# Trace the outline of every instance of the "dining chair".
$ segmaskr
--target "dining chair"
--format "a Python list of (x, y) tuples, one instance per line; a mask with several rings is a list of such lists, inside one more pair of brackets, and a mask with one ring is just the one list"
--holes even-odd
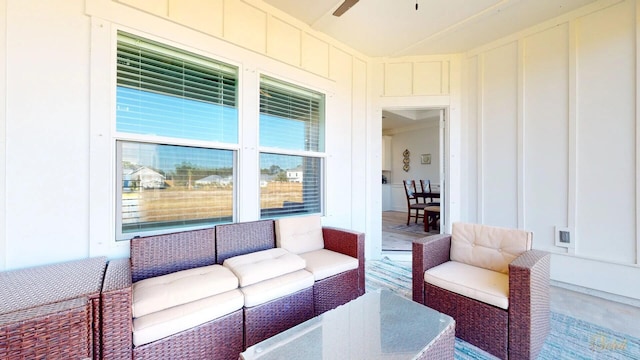
[[(432, 191), (430, 182), (431, 181), (427, 179), (425, 180), (420, 179), (421, 192), (424, 193), (431, 193)], [(435, 199), (432, 197), (428, 197), (424, 196), (426, 197), (422, 197), (424, 203), (425, 203), (429, 206), (440, 206), (440, 202), (432, 200)], [(429, 201), (426, 200), (429, 199)]]
[(415, 195), (416, 191), (416, 184), (415, 180), (403, 180), (404, 187), (407, 201), (407, 224), (408, 226), (411, 218), (415, 218), (415, 223), (417, 223), (419, 219), (424, 219), (424, 209), (427, 205), (425, 203), (421, 203)]

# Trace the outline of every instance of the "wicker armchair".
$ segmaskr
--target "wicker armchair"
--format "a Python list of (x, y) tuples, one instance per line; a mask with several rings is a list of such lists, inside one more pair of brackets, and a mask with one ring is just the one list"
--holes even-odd
[[(530, 250), (532, 234), (516, 230), (477, 225), (454, 223), (452, 234), (440, 234), (427, 237), (413, 241), (412, 256), (413, 300), (451, 316), (456, 320), (456, 336), (503, 359), (535, 359), (539, 353), (550, 329), (549, 289), (550, 254), (542, 251)], [(475, 251), (490, 252), (489, 258), (497, 254), (502, 257), (514, 247), (505, 246), (500, 240), (517, 231), (529, 239), (527, 249), (506, 262), (506, 275), (487, 273), (485, 268), (485, 279), (505, 279), (504, 288), (498, 289), (496, 298), (503, 296), (507, 303), (506, 307), (487, 303), (487, 299), (477, 300), (477, 293), (489, 293), (495, 289), (465, 292), (463, 288), (468, 285), (460, 272), (454, 276), (455, 291), (445, 289), (432, 277), (438, 277), (447, 266), (457, 262), (459, 255), (455, 255), (457, 240), (470, 241), (462, 246), (468, 255)], [(476, 278), (471, 281), (471, 288), (476, 284)], [(485, 239), (477, 239), (485, 234)], [(459, 229), (466, 228), (466, 233)], [(430, 277), (426, 272), (431, 271)]]
[(99, 322), (100, 294), (106, 263), (106, 257), (98, 257), (10, 271), (0, 273), (0, 359), (97, 359), (101, 358), (99, 338), (101, 338)]

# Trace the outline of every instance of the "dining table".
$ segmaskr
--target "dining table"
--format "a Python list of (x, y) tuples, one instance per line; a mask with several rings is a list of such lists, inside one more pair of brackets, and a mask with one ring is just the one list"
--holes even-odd
[[(438, 201), (438, 205), (429, 206), (425, 207), (424, 212), (424, 231), (429, 232), (432, 226), (434, 229), (438, 228), (438, 221), (440, 217), (440, 206)], [(415, 192), (414, 195), (417, 198), (423, 198), (425, 203), (429, 203), (435, 198), (440, 200), (440, 192)], [(428, 198), (431, 201), (427, 201)]]

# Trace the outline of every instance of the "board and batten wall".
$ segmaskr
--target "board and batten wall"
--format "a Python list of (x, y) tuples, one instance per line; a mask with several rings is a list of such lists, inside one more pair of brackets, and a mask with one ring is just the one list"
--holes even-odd
[[(552, 252), (552, 280), (555, 284), (637, 305), (640, 299), (640, 289), (636, 284), (640, 277), (639, 202), (638, 143), (640, 139), (636, 112), (638, 87), (638, 30), (640, 15), (638, 0), (606, 0), (597, 2), (573, 12), (463, 54), (383, 59), (378, 59), (374, 67), (374, 115), (382, 109), (404, 109), (443, 107), (449, 112), (446, 118), (443, 173), (447, 202), (445, 232), (450, 230), (450, 221), (464, 221), (532, 230), (534, 234), (534, 248)], [(575, 248), (556, 246), (556, 229), (569, 229)]]
[(326, 205), (323, 224), (367, 232), (367, 256), (380, 249), (380, 156), (370, 149), (379, 148), (380, 128), (371, 135), (370, 112), (370, 59), (260, 1), (216, 0), (168, 0), (148, 1), (74, 0), (47, 2), (32, 0), (0, 0), (0, 65), (0, 111), (0, 271), (104, 255), (114, 258), (128, 256), (128, 242), (114, 242), (115, 150), (112, 138), (116, 29), (122, 29), (239, 66), (241, 88), (239, 92), (241, 134), (238, 163), (241, 179), (238, 185), (239, 221), (256, 220), (259, 216), (259, 181), (257, 132), (258, 104), (257, 88), (260, 72), (327, 92)]
[[(552, 252), (552, 279), (579, 289), (640, 299), (639, 232), (638, 202), (640, 177), (638, 159), (640, 148), (637, 110), (638, 96), (638, 1), (602, 1), (465, 54), (463, 65), (464, 112), (462, 129), (463, 179), (461, 220), (531, 230), (534, 234), (534, 248)], [(574, 248), (556, 246), (556, 228), (569, 229)]]

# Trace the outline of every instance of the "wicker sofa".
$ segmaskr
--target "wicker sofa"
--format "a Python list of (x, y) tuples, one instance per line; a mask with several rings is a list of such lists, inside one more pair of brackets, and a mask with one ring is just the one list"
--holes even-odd
[(418, 239), (413, 242), (412, 255), (413, 300), (451, 316), (456, 320), (456, 336), (475, 345), (502, 359), (536, 359), (550, 330), (549, 289), (550, 265), (550, 253), (531, 249), (532, 233), (521, 230), (502, 228), (475, 224), (453, 223), (452, 234), (440, 234)]
[[(364, 293), (364, 234), (346, 230), (321, 226), (325, 249), (357, 259), (357, 268), (343, 272), (312, 282), (310, 286), (273, 299), (249, 306), (245, 304), (229, 313), (154, 341), (140, 345), (134, 345), (132, 312), (134, 284), (146, 279), (152, 279), (196, 269), (209, 268), (224, 272), (231, 260), (260, 253), (278, 251), (276, 234), (277, 220), (256, 221), (218, 225), (213, 228), (132, 239), (130, 259), (119, 259), (110, 261), (107, 267), (102, 294), (102, 353), (104, 359), (156, 359), (178, 358), (201, 359), (237, 359), (240, 352), (247, 347), (323, 312), (354, 299)], [(254, 294), (258, 291), (270, 292), (270, 285), (259, 284), (230, 290), (211, 297), (233, 294), (237, 291), (243, 293), (244, 298), (265, 298), (264, 294)]]
[(0, 272), (0, 359), (100, 359), (100, 293), (107, 260), (104, 256), (3, 272)]

